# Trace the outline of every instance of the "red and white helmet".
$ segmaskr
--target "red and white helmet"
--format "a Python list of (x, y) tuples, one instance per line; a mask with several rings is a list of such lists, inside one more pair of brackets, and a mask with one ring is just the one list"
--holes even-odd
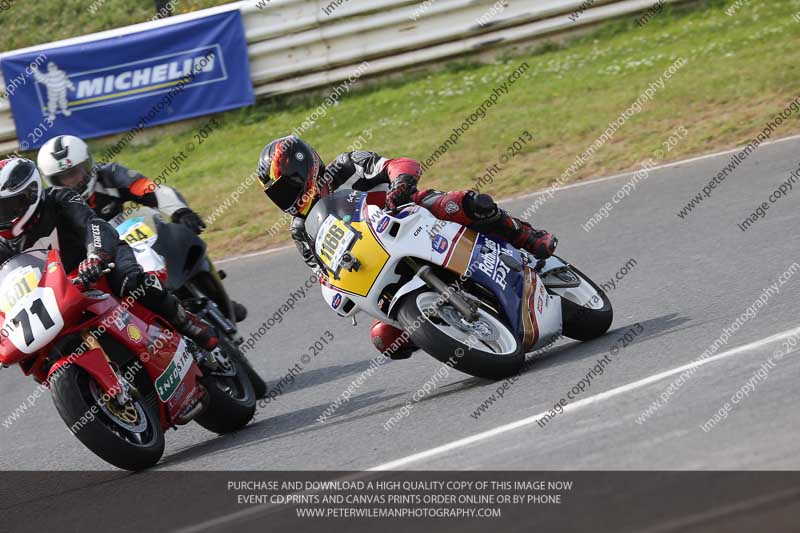
[(15, 237), (22, 234), (28, 221), (34, 216), (43, 196), (43, 187), (40, 175), (35, 163), (27, 159), (18, 158), (0, 160), (0, 232), (11, 232), (11, 236)]

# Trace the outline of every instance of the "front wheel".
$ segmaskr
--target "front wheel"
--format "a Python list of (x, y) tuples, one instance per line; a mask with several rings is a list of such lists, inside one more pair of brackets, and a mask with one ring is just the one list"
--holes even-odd
[(524, 346), (505, 322), (492, 311), (483, 307), (478, 308), (479, 318), (472, 322), (466, 321), (453, 306), (443, 301), (439, 294), (429, 289), (423, 289), (405, 296), (399, 307), (398, 319), (410, 336), (412, 342), (440, 361), (468, 374), (489, 379), (502, 379), (520, 372), (525, 360)]
[(147, 403), (134, 397), (124, 405), (119, 405), (115, 399), (108, 399), (101, 388), (90, 375), (78, 366), (73, 364), (63, 368), (50, 383), (55, 406), (64, 423), (86, 447), (102, 459), (113, 465), (126, 470), (137, 471), (151, 467), (159, 461), (163, 453), (165, 442), (159, 418)]
[(220, 434), (230, 433), (238, 430), (247, 425), (254, 416), (256, 405), (256, 400), (254, 390), (245, 370), (242, 366), (237, 357), (231, 355), (232, 350), (237, 349), (222, 339), (215, 355), (218, 365), (218, 369), (211, 371), (206, 371), (206, 376), (200, 379), (207, 391), (209, 404), (205, 411), (196, 417), (195, 421), (207, 430)]

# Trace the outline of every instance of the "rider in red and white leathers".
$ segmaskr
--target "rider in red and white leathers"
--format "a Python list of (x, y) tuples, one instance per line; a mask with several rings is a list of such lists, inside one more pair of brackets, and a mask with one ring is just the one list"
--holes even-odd
[[(531, 252), (537, 258), (548, 258), (555, 250), (558, 241), (551, 233), (535, 229), (525, 222), (513, 217), (499, 207), (489, 195), (470, 191), (458, 191), (444, 192), (432, 189), (419, 190), (417, 186), (422, 173), (420, 164), (415, 160), (401, 157), (389, 159), (369, 151), (355, 151), (341, 154), (327, 167), (313, 148), (297, 137), (289, 136), (272, 141), (262, 151), (258, 167), (258, 174), (267, 195), (279, 208), (292, 215), (291, 233), (305, 262), (312, 268), (319, 268), (313, 249), (314, 244), (305, 231), (305, 217), (319, 198), (330, 195), (339, 187), (361, 191), (386, 191), (385, 207), (390, 210), (411, 202), (423, 206), (439, 219), (458, 223), (487, 234), (507, 241), (513, 245)], [(399, 339), (402, 331), (376, 320), (371, 329), (372, 342), (381, 352)], [(415, 348), (408, 342), (388, 355), (396, 359), (409, 357)]]

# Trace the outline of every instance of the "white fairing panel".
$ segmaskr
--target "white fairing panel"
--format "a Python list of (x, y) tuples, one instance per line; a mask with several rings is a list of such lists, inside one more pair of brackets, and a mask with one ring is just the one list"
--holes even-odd
[[(592, 309), (602, 309), (604, 304), (603, 299), (595, 288), (590, 284), (586, 278), (571, 270), (581, 281), (579, 287), (561, 288), (550, 288), (552, 292), (577, 304)], [(546, 264), (542, 271), (543, 276), (554, 269), (568, 265), (564, 261), (557, 257), (553, 256), (548, 259)]]
[(49, 287), (35, 287), (31, 292), (13, 306), (6, 315), (8, 322), (14, 326), (10, 328), (9, 339), (18, 350), (26, 354), (34, 353), (52, 342), (58, 335), (64, 327), (64, 321), (58, 306), (53, 289)]
[[(427, 210), (418, 206), (406, 208), (395, 217), (385, 214), (378, 206), (369, 205), (368, 210), (370, 223), (382, 244), (391, 254), (395, 260), (404, 257), (415, 257), (426, 260), (438, 265), (443, 265), (450, 256), (455, 242), (464, 229), (462, 225), (437, 219)], [(400, 224), (399, 229), (394, 236), (389, 230), (396, 223)], [(390, 224), (384, 223), (387, 218)]]
[(163, 257), (152, 249), (149, 244), (137, 244), (131, 247), (133, 250), (138, 263), (140, 264), (145, 272), (154, 272), (165, 269), (166, 265)]
[(350, 296), (344, 293), (320, 283), (320, 286), (324, 300), (330, 308), (337, 312), (337, 314), (343, 317), (351, 316), (357, 312), (358, 312), (358, 306), (353, 306), (347, 313), (343, 312), (346, 303), (350, 300)]
[[(409, 207), (394, 216), (387, 214), (378, 206), (367, 205), (367, 221), (377, 239), (387, 251), (390, 257), (373, 286), (372, 290), (364, 297), (320, 285), (325, 302), (341, 316), (350, 316), (361, 310), (372, 316), (392, 325), (399, 326), (397, 322), (389, 318), (379, 305), (380, 294), (383, 287), (400, 279), (395, 272), (396, 264), (405, 257), (418, 258), (439, 265), (444, 265), (452, 254), (454, 243), (464, 230), (463, 226), (437, 219), (426, 209), (417, 206)], [(346, 313), (340, 312), (348, 299), (355, 305)], [(341, 297), (341, 301), (337, 306), (337, 293)], [(383, 309), (390, 309), (384, 301)]]
[(562, 328), (562, 320), (561, 299), (548, 293), (543, 284), (541, 279), (537, 279), (537, 284), (535, 296), (533, 300), (533, 304), (534, 312), (539, 334), (537, 341), (527, 351), (534, 351), (539, 348), (547, 345), (560, 336)]

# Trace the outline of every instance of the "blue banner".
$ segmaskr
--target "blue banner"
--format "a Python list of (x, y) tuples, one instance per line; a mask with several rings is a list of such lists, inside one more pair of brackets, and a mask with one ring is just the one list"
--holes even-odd
[(89, 138), (126, 131), (137, 132), (147, 127), (252, 104), (254, 99), (242, 18), (238, 9), (220, 14), (126, 35), (73, 45), (3, 56), (1, 63), (4, 79), (14, 81), (9, 97), (19, 142), (23, 150), (37, 148), (55, 135), (68, 134)]

